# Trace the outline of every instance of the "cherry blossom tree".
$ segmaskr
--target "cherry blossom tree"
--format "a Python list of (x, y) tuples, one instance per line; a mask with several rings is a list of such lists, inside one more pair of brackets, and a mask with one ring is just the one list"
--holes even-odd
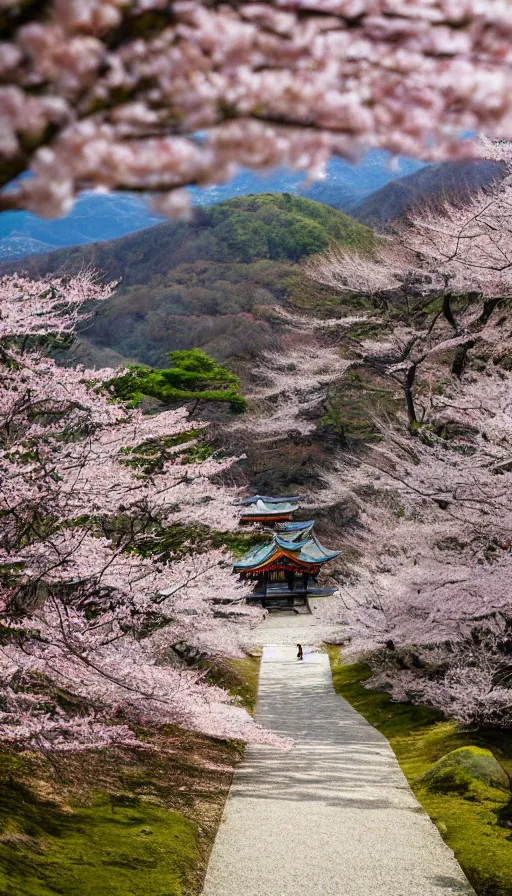
[(334, 247), (321, 258), (310, 260), (306, 268), (314, 279), (338, 290), (368, 295), (385, 309), (393, 298), (401, 297), (408, 315), (422, 310), (425, 302), (437, 296), (443, 297), (442, 313), (456, 333), (458, 329), (450, 303), (451, 299), (471, 293), (484, 298), (487, 302), (482, 313), (489, 316), (497, 299), (511, 294), (512, 228), (510, 221), (512, 198), (512, 143), (494, 142), (481, 138), (476, 147), (479, 157), (501, 162), (504, 176), (486, 188), (460, 198), (456, 202), (449, 198), (434, 205), (424, 198), (413, 211), (390, 223), (389, 234), (380, 237), (373, 252), (361, 254), (342, 247)]
[(285, 164), (320, 177), (332, 151), (350, 158), (370, 145), (427, 159), (454, 157), (473, 151), (459, 140), (463, 133), (483, 131), (493, 137), (512, 138), (510, 89), (512, 15), (505, 3), (449, 0), (402, 2), (366, 0), (280, 0), (273, 2), (219, 4), (198, 0), (46, 0), (42, 3), (1, 0), (0, 11), (1, 32), (2, 184), (29, 169), (33, 174), (0, 196), (3, 207), (27, 208), (51, 217), (68, 211), (78, 190), (86, 188), (161, 191), (156, 209), (169, 215), (187, 209), (186, 185), (218, 182), (231, 177), (237, 164), (259, 169)]
[(436, 419), (449, 428), (449, 434), (432, 427), (421, 429), (413, 436), (398, 432), (389, 424), (381, 424), (381, 440), (357, 456), (344, 454), (335, 469), (324, 473), (326, 503), (349, 500), (358, 506), (359, 528), (345, 537), (345, 546), (354, 557), (339, 588), (343, 603), (342, 617), (351, 640), (349, 654), (368, 657), (374, 673), (368, 685), (388, 689), (394, 699), (418, 702), (436, 707), (463, 724), (512, 726), (512, 604), (510, 598), (510, 577), (512, 573), (512, 521), (510, 499), (512, 484), (512, 377), (509, 372), (497, 370), (490, 355), (488, 375), (465, 374), (462, 382), (455, 379), (442, 394), (434, 395)]
[[(233, 492), (210, 481), (237, 460), (214, 456), (200, 463), (187, 456), (196, 443), (197, 422), (192, 431), (184, 407), (147, 416), (112, 399), (108, 384), (117, 371), (59, 367), (47, 354), (56, 335), (68, 334), (91, 315), (91, 303), (107, 299), (113, 286), (99, 286), (84, 272), (76, 279), (34, 283), (21, 278), (2, 279), (0, 422), (0, 518), (2, 533), (0, 556), (2, 631), (0, 674), (2, 693), (1, 733), (4, 738), (46, 749), (77, 749), (96, 743), (135, 741), (132, 724), (176, 721), (215, 735), (268, 742), (272, 740), (226, 692), (205, 683), (205, 669), (185, 667), (173, 645), (184, 642), (206, 656), (239, 654), (244, 631), (261, 616), (236, 602), (229, 613), (219, 614), (215, 600), (237, 594), (230, 575), (231, 560), (224, 550), (210, 548), (206, 535), (201, 543), (196, 526), (234, 529)], [(159, 549), (158, 533), (175, 524), (184, 525), (185, 538), (177, 557)], [(70, 697), (65, 711), (57, 695), (63, 689)]]
[(45, 336), (51, 333), (53, 338), (74, 333), (78, 326), (82, 326), (93, 316), (97, 302), (106, 301), (111, 295), (117, 283), (102, 284), (99, 277), (92, 270), (84, 270), (68, 280), (56, 278), (39, 281), (34, 281), (17, 274), (0, 278), (0, 338), (3, 342), (31, 336)]
[[(441, 209), (426, 208), (393, 225), (392, 232), (382, 240), (372, 257), (336, 250), (309, 265), (312, 275), (342, 292), (364, 294), (381, 318), (372, 318), (374, 335), (365, 339), (343, 336), (341, 348), (356, 363), (367, 367), (405, 395), (409, 431), (400, 428), (400, 418), (374, 419), (380, 441), (353, 454), (340, 456), (333, 469), (320, 471), (326, 483), (326, 492), (310, 496), (312, 502), (331, 504), (347, 500), (358, 508), (358, 529), (345, 535), (345, 544), (352, 558), (340, 587), (352, 654), (367, 657), (374, 672), (368, 686), (384, 687), (396, 699), (432, 705), (463, 724), (512, 726), (512, 603), (510, 597), (512, 526), (510, 496), (512, 488), (512, 393), (510, 316), (512, 241), (509, 221), (512, 195), (511, 175), (505, 172), (502, 183), (460, 205), (446, 202)], [(510, 167), (508, 146), (483, 147)]]
[[(504, 169), (503, 181), (457, 204), (446, 199), (442, 207), (432, 208), (427, 204), (392, 225), (391, 234), (381, 237), (373, 253), (362, 254), (335, 246), (323, 256), (309, 261), (305, 269), (312, 278), (341, 292), (361, 294), (369, 298), (375, 307), (387, 313), (386, 335), (383, 339), (361, 342), (359, 350), (361, 360), (395, 381), (403, 391), (410, 425), (418, 422), (414, 393), (419, 366), (430, 363), (435, 355), (452, 352), (451, 372), (459, 377), (463, 373), (468, 353), (495, 309), (510, 297), (512, 289), (512, 228), (510, 222), (512, 203), (512, 166), (510, 145), (479, 141), (479, 155), (501, 159)], [(391, 322), (399, 315), (406, 318), (406, 325)]]
[[(307, 352), (302, 345), (297, 347), (295, 336), (285, 332), (282, 337), (282, 346), (278, 352), (264, 352), (252, 369), (252, 378), (255, 382), (248, 396), (250, 405), (249, 413), (242, 420), (230, 424), (229, 432), (242, 431), (259, 440), (276, 440), (288, 438), (291, 432), (305, 437), (315, 429), (314, 416), (309, 413), (320, 406), (329, 384), (339, 379), (350, 363), (340, 357), (339, 352), (327, 348), (310, 336)], [(287, 328), (295, 328), (300, 322), (300, 317), (290, 314), (280, 315)]]

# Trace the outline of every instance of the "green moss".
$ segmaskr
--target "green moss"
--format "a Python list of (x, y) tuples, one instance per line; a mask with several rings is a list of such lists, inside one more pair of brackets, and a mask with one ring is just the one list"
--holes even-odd
[(438, 313), (442, 310), (443, 300), (443, 296), (437, 296), (422, 307), (423, 312), (425, 315)]
[(232, 770), (241, 758), (241, 745), (211, 738), (171, 724), (155, 729), (141, 729), (136, 732), (145, 747), (112, 748), (60, 753), (48, 757), (35, 753), (19, 753), (4, 746), (0, 753), (0, 896), (143, 896), (198, 896), (207, 861), (232, 778)]
[(213, 664), (209, 660), (207, 664), (208, 670), (207, 678), (209, 682), (220, 686), (229, 691), (233, 696), (238, 697), (239, 703), (252, 714), (256, 704), (261, 658), (260, 656), (246, 656), (248, 657), (226, 659)]
[(427, 708), (392, 702), (387, 694), (366, 689), (363, 684), (372, 672), (365, 663), (345, 665), (341, 662), (338, 648), (332, 647), (329, 652), (335, 690), (351, 703), (358, 712), (387, 737), (407, 778), (419, 801), (436, 824), (443, 837), (454, 852), (462, 868), (479, 896), (509, 896), (512, 892), (512, 844), (510, 840), (510, 830), (500, 824), (508, 809), (510, 794), (501, 789), (486, 786), (456, 771), (446, 776), (435, 793), (421, 779), (437, 761), (452, 751), (470, 748), (475, 757), (475, 747), (490, 750), (509, 773), (512, 769), (512, 733), (496, 731), (462, 732), (454, 722), (444, 720), (438, 712)]
[[(135, 520), (123, 512), (107, 519), (96, 519), (92, 517), (79, 517), (72, 521), (67, 521), (63, 528), (88, 525), (92, 534), (99, 536), (105, 534), (119, 544), (128, 532), (132, 537), (128, 551), (146, 557), (157, 554), (163, 559), (175, 558), (186, 555), (192, 551), (196, 553), (205, 551), (211, 548), (225, 548), (236, 557), (240, 556), (256, 545), (268, 540), (264, 535), (254, 532), (243, 533), (214, 530), (205, 525), (176, 523), (165, 525), (156, 520), (141, 517)], [(0, 639), (13, 636), (13, 630), (0, 627)], [(23, 631), (19, 630), (15, 634), (24, 635)]]
[(348, 293), (344, 294), (316, 282), (306, 276), (300, 268), (297, 272), (292, 272), (285, 282), (288, 294), (287, 303), (297, 309), (314, 312), (315, 316), (326, 317), (342, 317), (363, 312), (372, 312), (374, 307), (370, 299), (366, 296)]
[[(199, 524), (186, 525), (181, 523), (174, 523), (169, 526), (163, 526), (153, 521), (142, 533), (143, 537), (136, 539), (134, 550), (142, 556), (150, 556), (156, 553), (163, 558), (168, 558), (182, 556), (193, 550), (195, 553), (207, 550), (211, 548), (225, 548), (236, 557), (240, 556), (256, 545), (265, 541), (265, 536), (255, 533), (224, 532), (219, 530), (213, 530), (206, 526)], [(120, 536), (123, 532), (123, 520), (119, 518), (115, 520), (109, 520), (104, 526), (111, 537)]]
[(258, 544), (264, 543), (268, 540), (268, 536), (255, 532), (246, 533), (232, 532), (224, 532), (215, 530), (210, 535), (212, 548), (217, 548), (224, 547), (233, 553), (234, 557), (237, 558), (245, 553)]
[[(4, 748), (0, 755), (0, 896), (140, 896), (193, 896), (201, 891), (204, 870), (232, 778), (232, 770), (244, 752), (242, 743), (221, 741), (168, 724), (159, 729), (141, 729), (136, 732), (146, 748), (106, 749), (56, 755), (51, 761), (35, 753), (18, 753)], [(252, 656), (209, 664), (208, 677), (240, 698), (240, 704), (252, 712), (256, 699), (260, 657)]]
[(382, 316), (382, 321), (378, 324), (367, 322), (358, 322), (351, 325), (348, 331), (351, 339), (357, 342), (368, 340), (380, 341), (385, 339), (390, 334), (390, 328), (384, 316)]
[[(184, 556), (192, 550), (192, 545), (196, 552), (208, 549), (210, 531), (207, 527), (199, 525), (187, 525), (180, 523), (174, 523), (169, 526), (165, 526), (156, 521), (149, 521), (139, 520), (139, 528), (135, 530), (133, 542), (130, 547), (130, 551), (144, 557), (151, 556), (156, 553), (164, 560)], [(102, 528), (114, 541), (122, 540), (123, 535), (131, 524), (130, 518), (121, 514), (117, 517), (102, 521)]]
[(472, 745), (454, 750), (435, 763), (433, 767), (421, 776), (420, 783), (434, 792), (447, 792), (450, 779), (454, 781), (454, 789), (464, 792), (472, 790), (474, 782), (509, 792), (510, 790), (508, 776), (490, 750)]
[(148, 896), (185, 896), (191, 892), (197, 863), (197, 844), (196, 825), (179, 813), (136, 798), (116, 800), (101, 792), (97, 793), (90, 805), (61, 806), (54, 801), (38, 798), (30, 788), (21, 782), (8, 779), (0, 785), (0, 896), (49, 896), (53, 894), (71, 896), (131, 896), (142, 891)]

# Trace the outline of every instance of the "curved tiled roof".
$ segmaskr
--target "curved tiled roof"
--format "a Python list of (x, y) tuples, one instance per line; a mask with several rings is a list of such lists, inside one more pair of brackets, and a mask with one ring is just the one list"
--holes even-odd
[(276, 533), (268, 544), (256, 546), (236, 561), (233, 567), (233, 572), (243, 572), (258, 569), (274, 562), (281, 556), (294, 560), (300, 565), (306, 565), (318, 566), (339, 556), (340, 552), (327, 549), (321, 544), (312, 532), (308, 532), (305, 538), (295, 541)]
[(237, 502), (240, 505), (245, 506), (253, 504), (259, 501), (269, 504), (291, 503), (295, 504), (300, 500), (300, 496), (284, 496), (278, 497), (258, 495), (254, 495)]
[(245, 515), (252, 516), (260, 515), (264, 516), (273, 515), (278, 515), (284, 513), (290, 513), (298, 509), (296, 503), (280, 501), (280, 503), (276, 503), (265, 501), (261, 498), (258, 498), (258, 500), (249, 506), (245, 505), (245, 513), (241, 513), (243, 518)]

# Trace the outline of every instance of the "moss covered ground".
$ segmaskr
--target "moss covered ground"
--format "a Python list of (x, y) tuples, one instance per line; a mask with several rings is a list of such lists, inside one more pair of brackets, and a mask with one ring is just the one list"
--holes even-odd
[(104, 793), (98, 793), (87, 806), (74, 803), (63, 805), (37, 797), (33, 790), (21, 782), (1, 787), (2, 834), (0, 838), (0, 893), (4, 896), (46, 896), (51, 893), (78, 896), (125, 896), (143, 891), (154, 894), (183, 896), (191, 891), (197, 859), (196, 825), (181, 814), (133, 797), (126, 798), (126, 804), (117, 805)]
[[(201, 891), (206, 866), (234, 770), (244, 751), (241, 743), (216, 740), (172, 725), (158, 730), (139, 730), (140, 748), (112, 748), (51, 756), (0, 748), (0, 896), (151, 896), (194, 896)], [(259, 669), (258, 656), (220, 662), (210, 669), (210, 677), (239, 697), (240, 703), (251, 710), (255, 702)]]
[(207, 675), (209, 683), (218, 685), (229, 691), (249, 713), (253, 714), (256, 704), (261, 655), (254, 655), (241, 658), (232, 658), (220, 660), (213, 664), (207, 661), (208, 671)]
[(428, 782), (420, 779), (436, 762), (451, 751), (464, 747), (475, 747), (489, 749), (508, 773), (512, 776), (512, 732), (494, 731), (462, 731), (454, 721), (447, 721), (437, 712), (428, 708), (392, 702), (387, 694), (366, 689), (362, 684), (372, 674), (365, 663), (346, 665), (341, 662), (339, 648), (333, 647), (329, 649), (335, 690), (351, 703), (354, 708), (387, 737), (417, 798), (435, 823), (444, 839), (453, 850), (462, 868), (479, 896), (512, 896), (512, 848), (511, 829), (503, 825), (503, 820), (509, 816), (511, 795), (503, 790), (478, 784), (460, 792), (436, 792), (428, 787)]

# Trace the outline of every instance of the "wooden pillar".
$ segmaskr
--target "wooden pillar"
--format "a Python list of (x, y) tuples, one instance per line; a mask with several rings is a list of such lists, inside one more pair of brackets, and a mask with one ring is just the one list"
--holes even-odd
[(291, 570), (286, 570), (284, 573), (284, 579), (288, 587), (288, 590), (293, 592), (295, 585), (295, 573)]
[(263, 576), (263, 590), (262, 607), (265, 609), (267, 606), (267, 597), (266, 599), (267, 593), (268, 573), (264, 571)]

